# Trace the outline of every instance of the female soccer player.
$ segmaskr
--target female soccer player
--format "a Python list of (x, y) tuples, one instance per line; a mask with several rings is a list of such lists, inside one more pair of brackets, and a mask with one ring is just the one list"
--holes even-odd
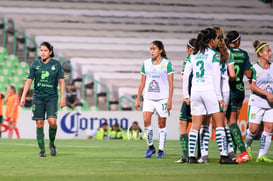
[(8, 138), (12, 138), (13, 134), (13, 130), (14, 130), (16, 134), (18, 139), (20, 139), (19, 131), (16, 125), (17, 119), (18, 119), (19, 109), (18, 111), (19, 103), (19, 98), (17, 94), (16, 95), (16, 90), (14, 86), (12, 84), (10, 87), (9, 85), (7, 92), (6, 90), (5, 98), (6, 106), (7, 104), (6, 110), (5, 117), (6, 115), (6, 120), (9, 124), (8, 125), (9, 127)]
[[(226, 139), (226, 135), (224, 129), (224, 122), (221, 115), (220, 111), (224, 109), (225, 104), (223, 98), (221, 94), (221, 83), (220, 60), (220, 54), (214, 50), (212, 50), (216, 48), (217, 42), (216, 35), (217, 37), (216, 31), (211, 28), (206, 28), (199, 33), (197, 39), (195, 49), (191, 56), (189, 61), (186, 65), (184, 74), (183, 89), (184, 101), (188, 103), (191, 102), (192, 126), (189, 136), (189, 163), (198, 163), (195, 156), (197, 140), (198, 140), (198, 133), (199, 131), (205, 116), (211, 114), (215, 122), (216, 126), (216, 137), (217, 143), (221, 157), (220, 158), (220, 163), (225, 164), (230, 164), (237, 163), (228, 158), (226, 149), (225, 145)], [(192, 86), (191, 91), (191, 96), (189, 96), (188, 85), (188, 80), (191, 72), (193, 72)]]
[(58, 94), (57, 90), (58, 80), (60, 84), (61, 96), (59, 103), (61, 108), (65, 106), (65, 92), (64, 73), (60, 62), (53, 59), (54, 55), (53, 48), (48, 42), (42, 42), (40, 46), (40, 55), (41, 59), (39, 59), (33, 62), (30, 68), (27, 81), (25, 85), (24, 89), (20, 103), (20, 106), (23, 107), (25, 103), (25, 98), (28, 91), (33, 80), (34, 80), (34, 86), (33, 103), (32, 110), (33, 114), (32, 119), (36, 121), (37, 131), (37, 140), (40, 150), (39, 157), (46, 157), (45, 151), (44, 140), (44, 128), (45, 113), (47, 114), (47, 118), (49, 125), (49, 134), (50, 144), (49, 146), (52, 156), (56, 156), (56, 148), (54, 143), (57, 129), (56, 121), (57, 117), (58, 105)]
[(273, 130), (273, 70), (273, 66), (270, 62), (272, 54), (272, 50), (268, 43), (255, 40), (253, 43), (257, 57), (258, 57), (258, 62), (254, 63), (252, 67), (253, 74), (252, 75), (252, 80), (250, 84), (250, 88), (252, 92), (249, 99), (249, 106), (248, 113), (249, 127), (247, 131), (246, 141), (247, 149), (252, 158), (251, 149), (251, 145), (259, 128), (262, 121), (263, 121), (264, 129), (260, 139), (260, 147), (258, 157), (256, 161), (259, 162), (269, 162), (273, 163), (273, 160), (266, 157), (265, 155), (270, 147)]
[(243, 141), (240, 129), (237, 124), (237, 119), (239, 115), (242, 104), (245, 96), (243, 78), (244, 73), (250, 80), (252, 72), (251, 69), (251, 65), (249, 61), (249, 57), (247, 52), (239, 48), (241, 36), (237, 31), (231, 31), (227, 33), (225, 41), (233, 57), (234, 63), (234, 69), (236, 74), (236, 78), (234, 81), (230, 81), (230, 102), (226, 114), (229, 126), (235, 146), (239, 148), (241, 155), (237, 158), (237, 162), (240, 163), (249, 161), (250, 158), (248, 153), (246, 150), (245, 145)]
[[(182, 153), (183, 155), (175, 162), (178, 163), (187, 163), (188, 161), (188, 135), (187, 130), (188, 122), (191, 122), (191, 114), (190, 105), (187, 105), (186, 102), (183, 101), (180, 112), (180, 120), (179, 127), (180, 141)], [(193, 52), (196, 41), (196, 39), (192, 38), (194, 39), (190, 39), (186, 47), (187, 52), (187, 56), (184, 60), (182, 68), (181, 77), (181, 78), (183, 82), (183, 77), (184, 71), (187, 61), (188, 61), (191, 54)], [(189, 94), (190, 92), (191, 86), (192, 74), (191, 74), (189, 78)]]
[(173, 85), (173, 75), (174, 71), (171, 62), (167, 58), (165, 50), (162, 41), (153, 41), (150, 46), (150, 49), (152, 58), (148, 59), (143, 63), (141, 71), (141, 78), (138, 93), (137, 99), (134, 107), (138, 110), (140, 105), (140, 99), (143, 91), (144, 91), (143, 98), (144, 96), (143, 109), (144, 125), (147, 138), (147, 142), (149, 147), (145, 154), (145, 158), (150, 158), (154, 153), (155, 155), (156, 150), (153, 144), (153, 132), (151, 124), (151, 118), (154, 111), (156, 111), (158, 115), (159, 137), (159, 149), (156, 158), (164, 158), (164, 147), (167, 134), (166, 122), (166, 118), (169, 116), (169, 112), (172, 107)]

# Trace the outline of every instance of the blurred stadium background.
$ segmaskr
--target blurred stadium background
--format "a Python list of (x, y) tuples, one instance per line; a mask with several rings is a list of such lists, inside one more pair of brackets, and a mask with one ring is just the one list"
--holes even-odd
[[(251, 63), (257, 60), (252, 47), (253, 40), (258, 39), (273, 45), (273, 15), (272, 0), (263, 1), (253, 0), (167, 0), (43, 0), (0, 0), (0, 64), (2, 71), (0, 71), (0, 91), (4, 92), (9, 84), (14, 84), (17, 88), (21, 86), (30, 64), (38, 55), (38, 46), (43, 41), (49, 41), (54, 47), (56, 56), (63, 64), (66, 74), (66, 81), (76, 81), (76, 85), (81, 91), (81, 95), (84, 102), (83, 110), (132, 110), (136, 96), (140, 77), (140, 70), (142, 61), (150, 57), (149, 44), (154, 40), (162, 40), (165, 45), (168, 57), (172, 62), (175, 68), (173, 110), (179, 111), (182, 98), (182, 84), (180, 78), (180, 73), (182, 65), (182, 60), (186, 57), (185, 47), (188, 40), (196, 36), (200, 29), (215, 25), (221, 26), (225, 32), (236, 30), (242, 34), (242, 43), (241, 48), (249, 52)], [(250, 94), (246, 83), (246, 96)]]

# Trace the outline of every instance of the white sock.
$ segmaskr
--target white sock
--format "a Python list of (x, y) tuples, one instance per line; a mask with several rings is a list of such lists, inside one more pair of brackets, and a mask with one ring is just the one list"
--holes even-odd
[(233, 144), (232, 139), (232, 138), (229, 127), (228, 125), (225, 125), (225, 129), (226, 139), (227, 140), (226, 144), (226, 148), (228, 151), (228, 153), (234, 152)]
[(147, 127), (145, 127), (145, 131), (147, 138), (147, 142), (148, 146), (154, 145), (153, 144), (153, 130), (151, 125)]
[(201, 156), (208, 156), (208, 149), (209, 141), (210, 137), (209, 126), (205, 125), (202, 125), (200, 131), (199, 135), (200, 137), (200, 142)]
[(167, 135), (167, 128), (166, 127), (164, 128), (159, 128), (159, 150), (164, 151), (164, 148)]
[(251, 147), (251, 145), (254, 139), (255, 139), (255, 135), (257, 134), (253, 134), (248, 130), (250, 129), (247, 129), (246, 136), (246, 145), (247, 147)]
[(195, 157), (196, 149), (196, 147), (198, 139), (198, 131), (196, 130), (191, 129), (189, 135), (189, 146), (188, 144), (189, 148), (189, 157)]
[(216, 140), (221, 157), (222, 156), (227, 156), (226, 143), (226, 137), (224, 127), (217, 127), (216, 130)]
[(261, 155), (266, 154), (269, 148), (271, 143), (272, 133), (268, 133), (264, 131), (261, 136), (260, 140), (261, 144), (260, 142), (260, 147), (258, 157), (259, 159)]

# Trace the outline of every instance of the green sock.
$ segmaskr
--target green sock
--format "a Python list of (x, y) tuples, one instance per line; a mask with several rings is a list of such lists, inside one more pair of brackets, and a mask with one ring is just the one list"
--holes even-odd
[(41, 151), (45, 152), (44, 137), (44, 128), (43, 127), (39, 128), (37, 126), (36, 130), (37, 138), (37, 142), (39, 147)]
[(49, 133), (50, 145), (54, 145), (55, 138), (56, 136), (57, 128), (58, 127), (54, 128), (49, 127)]
[(180, 136), (181, 150), (182, 148), (183, 157), (188, 157), (188, 135), (186, 134), (181, 134)]
[(235, 144), (240, 151), (242, 153), (246, 151), (245, 145), (242, 138), (241, 132), (237, 124), (238, 123), (235, 123), (230, 125), (230, 129), (232, 136), (234, 139)]

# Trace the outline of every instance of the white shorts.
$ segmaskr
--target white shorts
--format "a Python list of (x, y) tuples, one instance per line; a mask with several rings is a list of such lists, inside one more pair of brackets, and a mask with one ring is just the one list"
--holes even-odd
[(143, 112), (152, 112), (156, 111), (159, 116), (162, 117), (168, 117), (169, 115), (169, 111), (167, 111), (167, 103), (168, 99), (154, 100), (144, 99), (143, 106)]
[(215, 93), (211, 91), (192, 91), (191, 94), (191, 114), (194, 115), (206, 115), (215, 113), (220, 112), (220, 107), (219, 102), (217, 98)]
[(225, 109), (222, 111), (226, 112), (229, 102), (230, 96), (230, 92), (228, 91), (224, 92), (222, 92), (223, 99), (225, 104)]
[(250, 123), (254, 123), (259, 124), (263, 121), (264, 122), (271, 122), (272, 124), (273, 120), (273, 108), (268, 109), (262, 108), (257, 107), (252, 105), (253, 106), (249, 106), (248, 111), (248, 122)]

